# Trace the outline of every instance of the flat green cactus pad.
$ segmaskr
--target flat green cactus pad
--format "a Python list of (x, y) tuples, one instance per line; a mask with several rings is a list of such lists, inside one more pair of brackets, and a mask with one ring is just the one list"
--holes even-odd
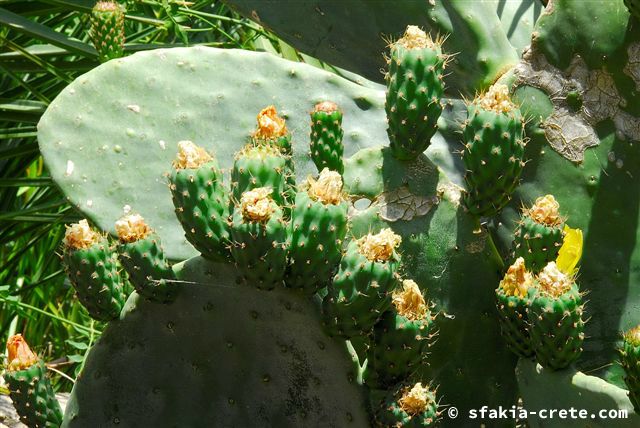
[(321, 331), (318, 308), (300, 294), (283, 291), (261, 292), (253, 287), (234, 284), (237, 273), (230, 265), (210, 263), (201, 258), (194, 258), (176, 267), (179, 291), (176, 301), (169, 305), (158, 305), (141, 299), (135, 293), (130, 297), (119, 321), (113, 322), (92, 350), (70, 399), (63, 427), (150, 426), (307, 426), (368, 427), (368, 417), (364, 404), (364, 391), (356, 385), (351, 362), (345, 343), (331, 340)]
[[(569, 369), (555, 372), (545, 369), (529, 360), (521, 359), (518, 364), (516, 373), (521, 394), (528, 410), (538, 412), (544, 408), (547, 414), (530, 415), (527, 421), (530, 428), (581, 428), (636, 427), (640, 425), (640, 415), (633, 413), (633, 407), (627, 396), (627, 391), (617, 387), (597, 377), (587, 375), (574, 369)], [(555, 418), (550, 418), (549, 409), (565, 410), (569, 411), (572, 407), (577, 412), (584, 409), (587, 415), (586, 419), (559, 418), (557, 413)], [(617, 416), (614, 412), (622, 410), (629, 412), (627, 417)], [(606, 411), (604, 419), (600, 417), (599, 411)]]

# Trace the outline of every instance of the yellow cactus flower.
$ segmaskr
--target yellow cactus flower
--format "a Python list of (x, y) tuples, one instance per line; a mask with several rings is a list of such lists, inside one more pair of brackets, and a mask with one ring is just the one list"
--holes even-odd
[(564, 235), (563, 244), (559, 251), (558, 256), (556, 260), (556, 264), (559, 270), (568, 275), (573, 276), (577, 271), (576, 267), (582, 255), (583, 243), (583, 234), (581, 229), (572, 229), (565, 225), (564, 230)]

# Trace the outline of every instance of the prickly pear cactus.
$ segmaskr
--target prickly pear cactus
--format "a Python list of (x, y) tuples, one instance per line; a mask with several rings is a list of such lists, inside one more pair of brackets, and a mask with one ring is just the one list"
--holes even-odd
[[(205, 419), (222, 425), (423, 426), (514, 426), (515, 420), (470, 419), (472, 409), (516, 406), (520, 397), (528, 409), (575, 407), (632, 410), (617, 357), (618, 332), (640, 323), (636, 243), (640, 203), (637, 167), (640, 163), (637, 98), (640, 31), (622, 1), (600, 2), (587, 8), (577, 0), (551, 0), (544, 10), (534, 2), (398, 2), (392, 6), (348, 0), (324, 4), (303, 0), (285, 8), (272, 3), (237, 0), (238, 7), (304, 47), (318, 46), (317, 55), (371, 77), (379, 75), (380, 33), (396, 40), (408, 24), (421, 25), (433, 39), (446, 34), (440, 54), (396, 59), (405, 71), (419, 63), (437, 76), (417, 75), (439, 82), (439, 60), (458, 52), (446, 67), (443, 90), (430, 86), (427, 100), (413, 81), (390, 82), (388, 88), (347, 73), (349, 80), (303, 64), (287, 62), (265, 54), (205, 48), (159, 50), (110, 61), (76, 80), (51, 104), (39, 125), (39, 142), (53, 177), (72, 202), (100, 229), (111, 232), (125, 209), (139, 213), (164, 244), (163, 256), (154, 249), (156, 269), (138, 260), (127, 276), (137, 289), (90, 354), (83, 375), (76, 383), (63, 426), (199, 424)], [(342, 124), (314, 142), (307, 113), (326, 100), (340, 106)], [(177, 169), (185, 172), (180, 189), (176, 182), (176, 154), (187, 141), (200, 149), (189, 153), (217, 162), (213, 168), (203, 161)], [(537, 198), (552, 194), (563, 214), (550, 224), (533, 214)], [(414, 304), (421, 316), (401, 309), (405, 281), (413, 281)], [(155, 284), (174, 287), (175, 297), (158, 300), (143, 291)], [(319, 199), (313, 183), (333, 183), (333, 197)], [(411, 114), (414, 106), (426, 115), (389, 118), (400, 103)], [(564, 421), (530, 419), (529, 426), (565, 426)], [(607, 426), (631, 426), (639, 420), (634, 413), (623, 422), (606, 420)], [(341, 176), (341, 181), (323, 179), (316, 164)], [(296, 14), (314, 18), (301, 29)], [(363, 33), (344, 35), (362, 21)], [(317, 232), (335, 220), (335, 231)], [(167, 382), (166, 367), (179, 374)], [(339, 35), (333, 50), (323, 46)], [(412, 89), (412, 101), (400, 96)], [(321, 38), (332, 27), (337, 34)], [(442, 402), (457, 409), (449, 413)]]

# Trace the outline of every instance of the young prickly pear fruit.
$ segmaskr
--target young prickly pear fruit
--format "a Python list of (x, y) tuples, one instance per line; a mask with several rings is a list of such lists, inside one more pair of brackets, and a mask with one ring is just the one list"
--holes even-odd
[(317, 104), (311, 112), (311, 123), (310, 146), (311, 157), (319, 172), (326, 168), (341, 174), (344, 172), (343, 158), (344, 148), (342, 141), (343, 136), (342, 121), (343, 113), (334, 102), (325, 101)]
[(391, 390), (375, 411), (375, 418), (378, 425), (386, 427), (433, 427), (439, 419), (438, 404), (436, 396), (436, 391), (422, 385), (419, 381), (413, 385), (407, 385), (403, 384), (398, 387)]
[(514, 252), (516, 257), (522, 257), (528, 270), (537, 273), (551, 261), (555, 261), (563, 242), (563, 230), (564, 222), (559, 213), (559, 204), (551, 194), (537, 199), (531, 208), (523, 210), (523, 217), (514, 235)]
[(389, 70), (386, 76), (387, 88), (385, 107), (388, 123), (388, 133), (392, 152), (396, 158), (403, 160), (414, 159), (425, 151), (437, 129), (437, 122), (442, 110), (441, 100), (444, 90), (443, 73), (449, 56), (442, 53), (442, 40), (433, 40), (430, 35), (415, 26), (408, 26), (403, 37), (391, 45), (390, 57), (388, 60)]
[(118, 250), (120, 262), (127, 272), (130, 280), (139, 294), (147, 299), (158, 302), (165, 303), (172, 301), (175, 296), (176, 289), (171, 280), (175, 279), (174, 273), (165, 256), (160, 239), (146, 223), (140, 214), (131, 214), (123, 217), (114, 224), (119, 240)]
[(381, 316), (391, 306), (391, 293), (397, 285), (396, 272), (401, 259), (396, 250), (402, 239), (390, 229), (384, 229), (377, 234), (369, 234), (357, 240), (350, 242), (342, 258), (338, 272), (327, 288), (328, 293), (323, 300), (323, 324), (327, 333), (331, 336), (350, 337), (368, 334)]
[(435, 334), (432, 330), (433, 318), (428, 306), (417, 284), (412, 280), (404, 280), (401, 287), (392, 293), (392, 309), (384, 313), (380, 321), (374, 325), (373, 344), (369, 350), (368, 357), (366, 383), (372, 387), (385, 389), (404, 379), (415, 371), (425, 357), (431, 338)]
[(629, 330), (623, 334), (623, 343), (620, 352), (620, 361), (625, 373), (625, 382), (629, 391), (629, 398), (633, 405), (636, 413), (640, 413), (640, 325)]
[(91, 229), (86, 219), (67, 227), (64, 240), (63, 260), (69, 277), (76, 291), (80, 301), (95, 320), (108, 321), (118, 318), (126, 298), (117, 264), (117, 254), (110, 246), (105, 236)]
[(170, 187), (176, 214), (184, 230), (186, 239), (201, 253), (204, 258), (214, 261), (226, 261), (230, 260), (229, 246), (230, 240), (229, 223), (229, 193), (223, 182), (223, 175), (215, 159), (202, 148), (189, 141), (182, 141), (177, 144), (179, 149), (177, 157), (173, 162), (172, 172), (170, 178)]
[(551, 262), (538, 274), (535, 287), (530, 294), (530, 315), (529, 315), (531, 343), (536, 355), (536, 359), (542, 366), (555, 370), (566, 368), (580, 356), (584, 339), (584, 327), (582, 298), (577, 285), (572, 277), (559, 270), (555, 262)]
[(281, 207), (290, 205), (287, 197), (288, 158), (278, 147), (271, 144), (259, 145), (250, 143), (236, 154), (231, 176), (231, 183), (232, 199), (234, 203), (238, 203), (243, 193), (256, 188), (270, 188), (272, 192), (271, 197)]
[(524, 259), (520, 256), (508, 270), (496, 291), (497, 306), (502, 334), (510, 350), (520, 357), (531, 358), (535, 354), (532, 348), (528, 327), (529, 322), (528, 299), (529, 290), (533, 285), (533, 275), (526, 269)]
[(307, 190), (298, 192), (292, 212), (292, 216), (290, 228), (290, 265), (286, 282), (288, 287), (300, 289), (304, 289), (307, 293), (312, 294), (328, 284), (340, 260), (342, 246), (347, 230), (347, 221), (348, 205), (342, 190), (343, 182), (340, 173), (324, 168), (317, 181), (309, 177)]
[(496, 215), (509, 201), (519, 182), (520, 175), (525, 164), (523, 160), (525, 144), (523, 118), (518, 107), (510, 99), (508, 88), (502, 84), (494, 84), (487, 92), (478, 96), (468, 104), (468, 116), (464, 123), (463, 134), (465, 146), (462, 157), (466, 168), (465, 179), (467, 190), (464, 199), (465, 206), (470, 213), (478, 217), (488, 217)]
[(231, 231), (233, 242), (231, 248), (231, 252), (238, 268), (242, 272), (244, 280), (249, 284), (264, 290), (270, 290), (282, 284), (286, 268), (287, 246), (287, 224), (283, 218), (283, 210), (272, 200), (272, 190), (268, 188), (256, 188), (242, 193), (239, 205), (236, 206), (233, 215)]
[(291, 136), (286, 126), (286, 120), (278, 115), (275, 106), (271, 105), (263, 109), (257, 116), (257, 128), (253, 135), (253, 142), (257, 145), (273, 145), (279, 148), (285, 159), (286, 168), (284, 169), (285, 185), (283, 196), (286, 203), (280, 205), (285, 208), (285, 212), (288, 216), (288, 208), (293, 202), (295, 198), (295, 169), (293, 159)]
[(43, 427), (50, 428), (59, 428), (62, 422), (63, 414), (48, 377), (46, 375), (46, 368), (44, 364), (30, 349), (22, 335), (18, 334), (10, 337), (7, 343), (8, 365), (5, 372), (4, 377), (9, 389), (10, 396), (14, 406), (22, 422), (29, 427), (39, 428)]
[(92, 9), (91, 18), (91, 39), (99, 55), (99, 61), (105, 62), (111, 59), (122, 57), (124, 53), (125, 33), (124, 21), (125, 17), (125, 13), (122, 6), (115, 1), (98, 1)]

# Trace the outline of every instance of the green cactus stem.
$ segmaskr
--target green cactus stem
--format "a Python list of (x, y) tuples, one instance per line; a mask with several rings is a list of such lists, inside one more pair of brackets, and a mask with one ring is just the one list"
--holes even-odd
[(467, 192), (464, 197), (465, 206), (472, 215), (479, 217), (490, 217), (496, 215), (510, 200), (519, 180), (524, 164), (523, 160), (525, 147), (523, 118), (518, 107), (510, 99), (508, 88), (502, 84), (495, 84), (485, 93), (480, 95), (468, 104), (468, 115), (463, 127), (463, 137), (465, 145), (462, 156), (466, 170), (464, 177), (467, 187)]
[(91, 13), (91, 28), (90, 35), (95, 48), (98, 52), (100, 61), (105, 62), (115, 58), (121, 58), (124, 54), (125, 32), (124, 22), (125, 14), (123, 7), (115, 1), (99, 1), (94, 6)]
[(344, 132), (342, 128), (342, 123), (343, 113), (335, 103), (328, 101), (317, 103), (310, 114), (311, 118), (310, 149), (311, 158), (320, 173), (325, 167), (341, 174), (344, 172), (343, 157), (344, 149), (342, 142)]
[(242, 194), (240, 202), (235, 208), (232, 218), (231, 234), (233, 241), (231, 248), (231, 252), (238, 268), (242, 272), (245, 282), (260, 289), (269, 290), (282, 284), (286, 268), (287, 246), (287, 231), (288, 225), (283, 218), (283, 210), (272, 200), (272, 189), (262, 187), (247, 191)]
[(528, 270), (534, 273), (538, 273), (550, 262), (556, 260), (563, 241), (563, 231), (564, 221), (559, 214), (559, 205), (552, 194), (537, 199), (531, 208), (523, 210), (523, 216), (514, 235), (514, 252), (516, 257), (522, 257)]
[(223, 182), (223, 176), (215, 159), (202, 148), (189, 141), (180, 141), (178, 145), (178, 155), (174, 161), (170, 179), (170, 187), (176, 215), (183, 227), (187, 240), (206, 258), (213, 261), (226, 261), (230, 260), (229, 245), (230, 241), (229, 224), (229, 193)]
[(640, 1), (638, 0), (624, 0), (624, 3), (632, 17), (636, 19), (636, 20), (640, 19)]
[(416, 370), (425, 357), (431, 338), (436, 334), (432, 331), (433, 317), (418, 285), (412, 280), (404, 280), (401, 287), (392, 293), (392, 309), (384, 313), (381, 319), (374, 327), (373, 342), (368, 354), (367, 375), (365, 381), (369, 386), (376, 388), (388, 388), (403, 380)]
[(329, 283), (342, 255), (342, 244), (347, 233), (348, 205), (343, 192), (343, 182), (339, 173), (324, 168), (317, 181), (311, 178), (308, 179), (307, 190), (298, 192), (292, 214), (290, 233), (290, 265), (287, 277), (287, 286), (298, 289), (302, 289), (311, 295)]
[(80, 222), (67, 227), (64, 240), (63, 260), (69, 277), (76, 291), (80, 301), (95, 320), (108, 321), (118, 318), (124, 304), (126, 297), (117, 264), (117, 254), (104, 236), (90, 228), (87, 220), (81, 220)]
[(440, 39), (433, 40), (427, 33), (415, 26), (408, 26), (403, 37), (391, 45), (390, 57), (388, 61), (389, 70), (386, 77), (387, 89), (385, 108), (388, 121), (388, 134), (393, 154), (399, 159), (406, 160), (414, 159), (425, 151), (437, 129), (437, 122), (442, 110), (441, 100), (444, 90), (443, 75), (448, 56), (442, 53)]
[(355, 336), (368, 334), (382, 315), (391, 306), (391, 293), (395, 288), (397, 281), (395, 274), (399, 264), (400, 258), (396, 251), (401, 242), (401, 238), (389, 229), (384, 229), (377, 234), (369, 234), (359, 239), (350, 242), (340, 264), (338, 272), (329, 286), (327, 295), (324, 297), (322, 306), (325, 329), (329, 335), (349, 338)]
[(622, 346), (619, 351), (620, 353), (620, 361), (625, 373), (624, 381), (629, 391), (628, 396), (635, 409), (636, 413), (640, 413), (640, 325), (626, 331), (623, 335), (623, 341)]
[(118, 250), (120, 262), (127, 272), (130, 280), (139, 294), (153, 301), (164, 303), (174, 300), (176, 290), (175, 285), (170, 281), (175, 279), (174, 273), (165, 256), (160, 239), (146, 223), (140, 214), (129, 214), (117, 221), (115, 227), (119, 240)]
[(436, 395), (436, 391), (422, 385), (419, 381), (413, 385), (402, 385), (391, 390), (376, 410), (375, 415), (376, 421), (379, 426), (388, 427), (430, 427), (435, 426), (439, 418), (438, 405)]
[(62, 422), (63, 414), (48, 377), (46, 375), (46, 368), (44, 364), (30, 349), (22, 335), (18, 334), (10, 337), (7, 343), (8, 364), (4, 377), (9, 389), (9, 393), (14, 406), (22, 422), (29, 427), (38, 428), (59, 428)]
[(555, 262), (550, 262), (540, 273), (536, 278), (535, 286), (530, 289), (530, 327), (531, 343), (536, 355), (537, 361), (544, 367), (557, 370), (566, 368), (580, 356), (584, 339), (584, 327), (582, 298), (577, 285), (572, 277), (559, 270)]
[(528, 301), (528, 297), (529, 288), (533, 286), (533, 275), (526, 269), (524, 259), (520, 256), (509, 268), (499, 286), (496, 290), (497, 308), (500, 319), (501, 331), (510, 350), (520, 357), (529, 358), (533, 357), (535, 353), (532, 347), (528, 327), (529, 320)]

